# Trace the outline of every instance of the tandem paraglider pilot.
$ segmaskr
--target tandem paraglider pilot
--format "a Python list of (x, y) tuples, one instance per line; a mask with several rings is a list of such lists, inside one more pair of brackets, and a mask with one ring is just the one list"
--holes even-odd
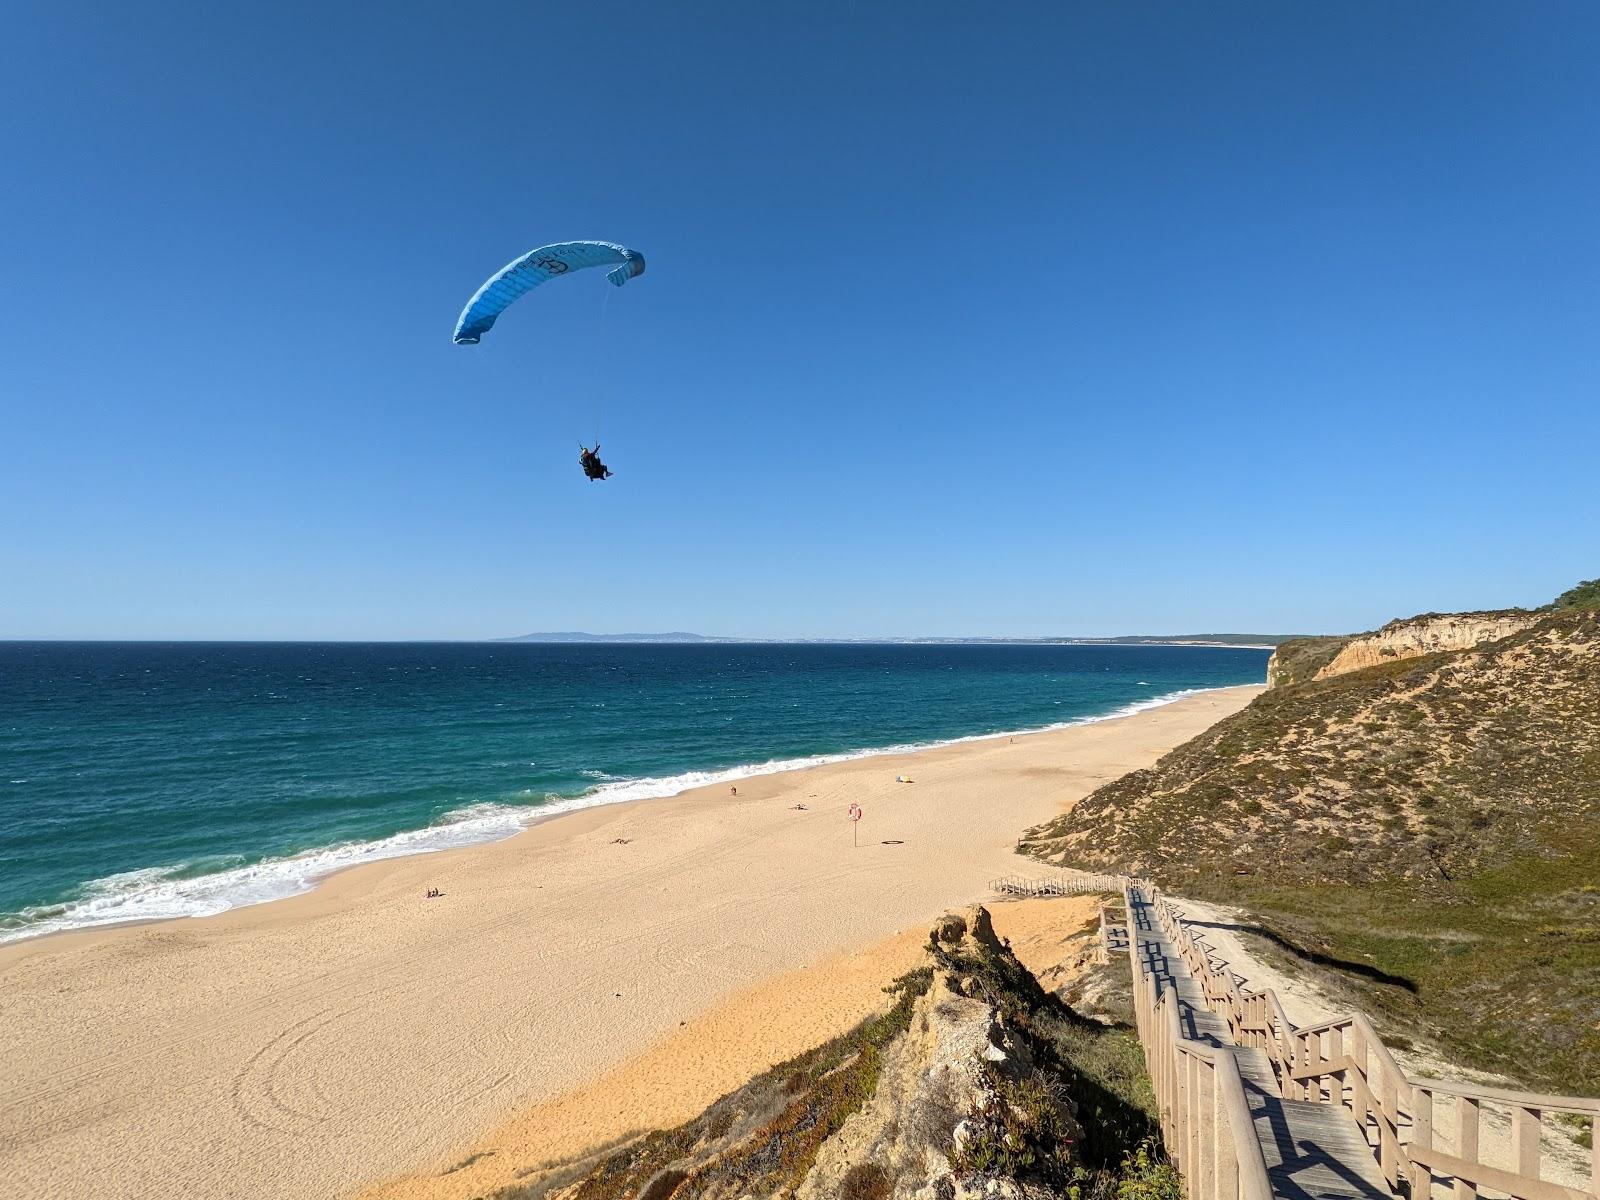
[(598, 441), (592, 449), (580, 445), (580, 464), (585, 474), (590, 481), (599, 481), (608, 478), (613, 474), (598, 457), (600, 446)]

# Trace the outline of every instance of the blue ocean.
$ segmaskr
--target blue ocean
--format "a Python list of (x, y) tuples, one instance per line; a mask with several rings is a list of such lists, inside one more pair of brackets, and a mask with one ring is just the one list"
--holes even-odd
[(209, 913), (295, 894), (343, 865), (505, 837), (541, 815), (896, 748), (1081, 722), (1146, 707), (1197, 689), (1263, 681), (1267, 654), (1261, 650), (1152, 646), (763, 644), (400, 644), (0, 643), (0, 941), (95, 924)]

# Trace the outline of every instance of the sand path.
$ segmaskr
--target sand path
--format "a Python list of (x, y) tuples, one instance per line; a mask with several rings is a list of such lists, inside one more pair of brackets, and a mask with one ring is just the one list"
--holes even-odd
[[(1206, 693), (1126, 718), (1053, 732), (853, 761), (741, 782), (737, 800), (721, 788), (570, 814), (496, 844), (360, 866), (300, 897), (208, 918), (53, 937), (0, 949), (0, 1193), (27, 1196), (317, 1197), (342, 1195), (396, 1172), (432, 1169), (516, 1113), (583, 1087), (754, 983), (917, 928), (946, 908), (984, 897), (989, 878), (1027, 866), (1012, 852), (1017, 835), (1118, 774), (1140, 767), (1253, 698), (1259, 687)], [(866, 809), (857, 850), (844, 812), (851, 800)]]

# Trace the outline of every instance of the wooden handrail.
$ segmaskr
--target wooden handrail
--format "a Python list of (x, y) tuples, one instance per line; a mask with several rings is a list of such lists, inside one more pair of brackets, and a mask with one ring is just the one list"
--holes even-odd
[(1188, 1200), (1273, 1200), (1264, 1155), (1250, 1114), (1236, 1058), (1231, 1050), (1194, 1041), (1184, 1037), (1176, 991), (1159, 983), (1140, 954), (1133, 880), (1121, 880), (1127, 934), (1127, 947), (1133, 979), (1135, 1018), (1156, 1098), (1165, 1144), (1184, 1179)]
[(1520, 1200), (1592, 1200), (1592, 1193), (1547, 1181), (1529, 1178), (1520, 1174), (1461, 1158), (1433, 1148), (1415, 1147), (1413, 1153), (1418, 1162), (1431, 1171), (1447, 1177), (1463, 1179), (1473, 1184), (1503, 1192)]
[[(1547, 1114), (1600, 1115), (1600, 1099), (1526, 1092), (1421, 1076), (1405, 1076), (1408, 1085), (1437, 1095), (1468, 1098), (1516, 1107), (1535, 1108)], [(1338, 1059), (1293, 1069), (1289, 1075), (1296, 1080), (1309, 1080), (1333, 1075), (1356, 1066), (1347, 1054)], [(1348, 1017), (1314, 1027), (1300, 1027), (1295, 1034), (1330, 1032), (1354, 1027), (1354, 1022)]]
[[(1428, 1197), (1435, 1172), (1455, 1180), (1456, 1200), (1476, 1200), (1480, 1185), (1522, 1200), (1600, 1200), (1600, 1099), (1542, 1094), (1405, 1075), (1363, 1012), (1357, 1012), (1304, 1027), (1295, 1027), (1273, 989), (1247, 993), (1211, 959), (1215, 950), (1189, 928), (1180, 911), (1152, 888), (1152, 906), (1157, 922), (1201, 984), (1207, 1006), (1226, 1019), (1237, 1037), (1266, 1051), (1284, 1097), (1343, 1106), (1362, 1130), (1375, 1135), (1374, 1153), (1391, 1188), (1406, 1180), (1414, 1197)], [(1540, 1178), (1542, 1117), (1553, 1113), (1591, 1117), (1589, 1191), (1568, 1188)], [(1477, 1108), (1484, 1101), (1510, 1109), (1514, 1171), (1488, 1165), (1479, 1158)], [(1454, 1156), (1432, 1146), (1434, 1096), (1454, 1097), (1460, 1106)]]
[[(1285, 1098), (1344, 1107), (1367, 1140), (1390, 1187), (1430, 1200), (1437, 1175), (1454, 1182), (1455, 1200), (1477, 1200), (1480, 1186), (1519, 1200), (1600, 1200), (1600, 1098), (1552, 1095), (1405, 1075), (1365, 1014), (1359, 1011), (1304, 1027), (1295, 1027), (1274, 990), (1246, 991), (1230, 971), (1217, 965), (1215, 948), (1193, 932), (1181, 912), (1151, 884), (1127, 877), (1081, 876), (1050, 882), (1064, 890), (1122, 892), (1136, 1021), (1158, 1103), (1165, 1140), (1192, 1200), (1270, 1200), (1270, 1185), (1233, 1050), (1184, 1038), (1176, 993), (1156, 979), (1140, 956), (1134, 890), (1149, 896), (1143, 906), (1199, 984), (1206, 1007), (1224, 1019), (1237, 1042), (1264, 1051)], [(1587, 1192), (1540, 1178), (1542, 1118), (1549, 1113), (1590, 1117), (1590, 1178)], [(1510, 1110), (1512, 1170), (1482, 1162), (1479, 1145), (1479, 1109), (1484, 1102)], [(1439, 1095), (1455, 1101), (1456, 1127), (1451, 1154), (1434, 1146), (1434, 1104)], [(1101, 905), (1102, 939), (1108, 913)]]

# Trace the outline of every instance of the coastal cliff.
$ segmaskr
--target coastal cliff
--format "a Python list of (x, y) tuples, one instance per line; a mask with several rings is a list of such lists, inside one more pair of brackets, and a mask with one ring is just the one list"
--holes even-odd
[(1565, 1090), (1600, 1088), (1600, 826), (1600, 610), (1575, 591), (1540, 611), (1435, 615), (1393, 623), (1370, 635), (1289, 647), (1276, 684), (1245, 709), (1165, 756), (1156, 765), (1105, 785), (1060, 818), (1029, 832), (1021, 848), (1056, 865), (1143, 873), (1187, 894), (1243, 904), (1281, 949), (1350, 986), (1358, 1003), (1391, 1017), (1396, 1027), (1448, 1044), (1471, 1063)]
[(1505, 610), (1489, 612), (1450, 614), (1427, 614), (1391, 621), (1375, 632), (1343, 637), (1293, 639), (1278, 648), (1269, 659), (1266, 677), (1270, 688), (1311, 680), (1321, 680), (1386, 663), (1420, 657), (1426, 654), (1464, 650), (1508, 637), (1527, 629), (1541, 617), (1539, 611)]
[(1384, 663), (1420, 657), (1432, 653), (1465, 650), (1510, 636), (1530, 627), (1539, 617), (1533, 612), (1508, 611), (1488, 613), (1427, 615), (1390, 622), (1374, 633), (1353, 638), (1344, 645), (1330, 662), (1316, 673), (1313, 679), (1324, 679)]
[(497, 1200), (670, 1200), (739, 1200), (772, 1197), (818, 1200), (1039, 1200), (1072, 1192), (1088, 1200), (1138, 1192), (1142, 1200), (1179, 1200), (1178, 1176), (1160, 1157), (1153, 1098), (1132, 1033), (1081, 1015), (1041, 986), (994, 931), (987, 909), (976, 907), (943, 918), (930, 929), (926, 964), (886, 988), (894, 1004), (846, 1034), (758, 1076), (675, 1129), (646, 1132), (579, 1162), (540, 1165), (522, 1173), (526, 1183), (495, 1193)]
[(1266, 675), (1267, 688), (1272, 689), (1310, 680), (1340, 652), (1353, 639), (1348, 636), (1323, 636), (1292, 639), (1278, 646), (1269, 657)]

